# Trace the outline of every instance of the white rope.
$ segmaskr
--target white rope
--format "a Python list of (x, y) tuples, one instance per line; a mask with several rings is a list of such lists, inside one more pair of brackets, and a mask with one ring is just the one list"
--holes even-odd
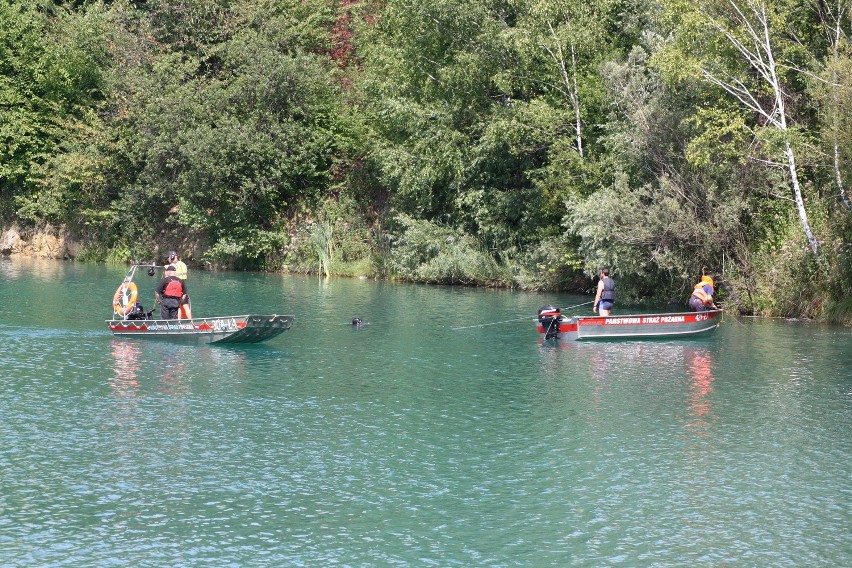
[[(452, 331), (477, 328), (513, 322), (522, 320), (535, 319), (530, 315), (521, 317), (497, 322), (495, 322), (475, 325), (451, 328)], [(562, 310), (568, 310), (593, 303), (594, 300), (582, 303), (576, 305), (558, 309)]]
[(567, 310), (586, 305), (595, 303), (593, 299), (592, 301), (585, 302), (580, 304), (576, 304), (576, 305), (563, 308), (560, 308), (560, 310)]
[(528, 315), (523, 317), (497, 322), (487, 323), (483, 324), (468, 326), (452, 328), (453, 331), (459, 330), (476, 328), (506, 323), (518, 321), (523, 320), (529, 320), (533, 317)]

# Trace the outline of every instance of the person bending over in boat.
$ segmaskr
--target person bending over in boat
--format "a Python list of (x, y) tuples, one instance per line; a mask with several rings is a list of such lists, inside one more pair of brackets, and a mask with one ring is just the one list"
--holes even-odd
[(161, 306), (161, 319), (177, 319), (180, 306), (187, 296), (187, 290), (185, 282), (176, 276), (176, 268), (172, 265), (168, 265), (165, 269), (165, 276), (162, 278), (155, 291), (156, 300)]
[(609, 316), (613, 307), (615, 299), (615, 281), (609, 277), (609, 269), (604, 267), (601, 271), (593, 307), (593, 311), (597, 312), (602, 316)]
[[(187, 281), (188, 271), (187, 266), (178, 256), (175, 251), (169, 251), (168, 256), (168, 263), (175, 267), (177, 277), (184, 281)], [(179, 316), (189, 319), (192, 319), (191, 308), (191, 302), (189, 296), (187, 295), (181, 304), (181, 308), (179, 310)]]
[(695, 285), (693, 292), (689, 299), (688, 303), (691, 310), (697, 312), (720, 309), (715, 304), (713, 299), (714, 289), (714, 282), (712, 278), (706, 275), (703, 275), (700, 282)]

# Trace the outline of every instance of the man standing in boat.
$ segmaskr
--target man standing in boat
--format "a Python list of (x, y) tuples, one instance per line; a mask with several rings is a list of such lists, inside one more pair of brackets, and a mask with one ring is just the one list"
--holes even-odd
[(604, 267), (601, 271), (593, 307), (593, 311), (597, 312), (602, 316), (609, 316), (615, 300), (615, 281), (609, 277), (609, 269)]
[[(187, 266), (178, 256), (175, 251), (169, 251), (168, 256), (168, 263), (175, 267), (176, 276), (185, 282), (187, 280), (188, 272)], [(190, 297), (187, 295), (185, 299), (182, 303), (179, 309), (179, 317), (187, 319), (192, 319)]]
[(174, 265), (168, 265), (165, 269), (165, 276), (162, 278), (155, 291), (156, 300), (161, 306), (161, 319), (177, 319), (180, 306), (187, 299), (187, 290), (185, 282), (176, 276), (176, 270)]

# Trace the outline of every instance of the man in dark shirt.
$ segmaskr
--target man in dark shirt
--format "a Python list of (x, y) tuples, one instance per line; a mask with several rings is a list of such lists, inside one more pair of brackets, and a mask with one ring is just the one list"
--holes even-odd
[(156, 300), (161, 304), (161, 319), (177, 319), (178, 315), (179, 307), (182, 301), (185, 301), (187, 294), (187, 290), (185, 282), (176, 276), (176, 268), (172, 265), (165, 267), (165, 276), (162, 278), (155, 291)]

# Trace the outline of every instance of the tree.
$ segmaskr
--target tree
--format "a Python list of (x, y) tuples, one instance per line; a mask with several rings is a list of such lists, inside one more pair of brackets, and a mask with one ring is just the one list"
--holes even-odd
[(518, 34), (519, 69), (512, 71), (524, 73), (532, 81), (540, 83), (530, 91), (536, 93), (551, 90), (563, 100), (552, 102), (566, 104), (572, 116), (574, 139), (574, 149), (581, 158), (585, 156), (584, 143), (584, 122), (594, 116), (593, 110), (599, 98), (600, 82), (597, 75), (598, 67), (606, 58), (614, 54), (617, 42), (610, 30), (616, 27), (615, 17), (621, 9), (609, 0), (581, 3), (562, 0), (549, 0), (527, 4), (518, 21)]
[(31, 223), (64, 221), (69, 202), (74, 202), (73, 196), (65, 195), (46, 180), (49, 175), (44, 167), (62, 147), (88, 128), (95, 116), (91, 111), (105, 96), (106, 45), (103, 39), (103, 22), (94, 9), (90, 18), (59, 8), (49, 14), (28, 2), (2, 2), (0, 6), (0, 212), (5, 219), (23, 220)]
[(362, 83), (377, 144), (371, 156), (380, 174), (380, 181), (390, 189), (392, 206), (418, 219), (435, 220), (475, 235), (493, 252), (522, 250), (539, 241), (543, 234), (558, 235), (564, 194), (582, 185), (583, 156), (587, 151), (583, 121), (596, 116), (600, 90), (594, 67), (607, 48), (602, 46), (604, 33), (593, 22), (610, 20), (606, 10), (574, 9), (568, 2), (554, 1), (540, 5), (483, 0), (459, 4), (442, 0), (429, 0), (414, 5), (393, 1), (386, 3), (375, 26), (362, 35), (361, 53), (365, 71)]
[[(128, 166), (112, 207), (146, 211), (155, 224), (136, 224), (137, 239), (153, 240), (155, 228), (170, 225), (204, 237), (209, 242), (208, 261), (259, 267), (286, 243), (285, 225), (289, 214), (328, 193), (332, 160), (346, 142), (345, 126), (338, 120), (340, 100), (331, 59), (323, 53), (328, 46), (317, 43), (323, 29), (332, 22), (329, 12), (304, 2), (232, 5), (228, 11), (220, 11), (218, 2), (193, 2), (194, 12), (167, 12), (169, 44), (162, 45), (131, 71), (137, 78), (128, 84), (131, 109), (120, 123), (123, 158)], [(230, 24), (226, 35), (221, 27), (206, 35), (193, 27), (194, 37), (179, 32), (203, 4), (212, 8), (200, 12)], [(188, 42), (195, 47), (188, 53), (184, 49)]]
[(686, 4), (677, 1), (671, 8), (693, 15), (685, 19), (690, 23), (680, 30), (692, 34), (705, 25), (713, 36), (708, 43), (700, 43), (691, 37), (682, 39), (698, 57), (702, 76), (712, 84), (722, 89), (758, 118), (755, 133), (769, 150), (779, 144), (784, 161), (780, 163), (770, 160), (769, 164), (786, 168), (789, 183), (802, 229), (814, 254), (818, 254), (820, 244), (811, 227), (804, 201), (795, 145), (798, 135), (793, 125), (789, 100), (791, 75), (802, 72), (794, 56), (802, 47), (790, 39), (795, 36), (795, 30), (790, 29), (787, 12), (781, 2), (770, 3), (764, 0), (712, 0)]
[[(629, 279), (620, 285), (625, 297), (665, 300), (684, 297), (685, 288), (704, 266), (716, 272), (723, 257), (747, 239), (741, 222), (748, 205), (741, 192), (732, 162), (692, 158), (690, 143), (699, 131), (696, 124), (713, 116), (696, 116), (695, 89), (686, 83), (672, 88), (652, 65), (651, 46), (635, 46), (625, 61), (604, 63), (601, 72), (611, 113), (602, 129), (607, 133), (600, 142), (605, 148), (607, 175), (601, 177), (601, 186), (588, 196), (576, 196), (568, 201), (567, 228), (581, 239), (579, 249), (590, 272), (605, 266), (610, 267), (616, 275), (630, 275)], [(736, 144), (736, 132), (727, 135)]]
[[(850, 127), (847, 110), (852, 99), (852, 60), (849, 39), (844, 30), (844, 21), (849, 22), (850, 12), (848, 3), (841, 1), (834, 2), (817, 0), (814, 3), (815, 12), (818, 14), (830, 47), (825, 59), (822, 72), (815, 79), (812, 91), (818, 99), (825, 101), (823, 117), (826, 121), (835, 182), (841, 200), (847, 209), (852, 209), (852, 204), (846, 190), (843, 162), (847, 161), (848, 154), (843, 150), (849, 145)], [(845, 136), (844, 144), (840, 143)]]

